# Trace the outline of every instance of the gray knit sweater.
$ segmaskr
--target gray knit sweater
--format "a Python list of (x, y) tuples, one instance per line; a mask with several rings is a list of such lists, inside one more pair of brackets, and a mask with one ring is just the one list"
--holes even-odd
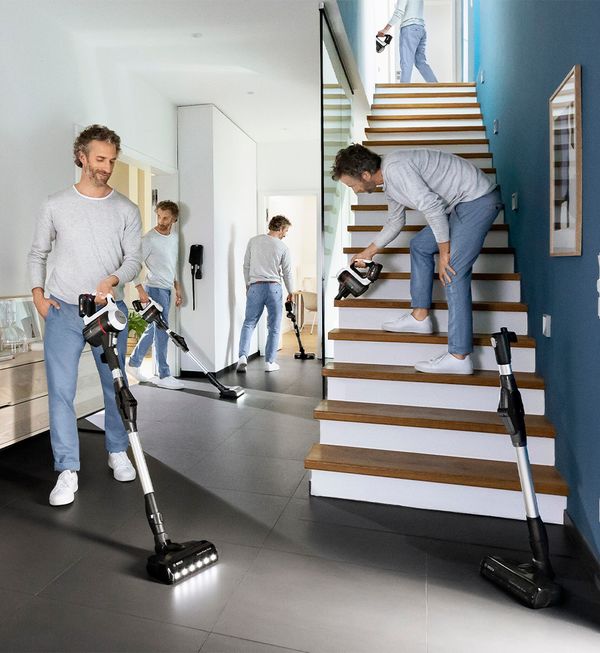
[(479, 168), (459, 156), (437, 150), (416, 149), (412, 150), (398, 150), (383, 157), (381, 168), (384, 180), (383, 190), (388, 204), (388, 219), (383, 229), (372, 242), (379, 248), (384, 247), (398, 235), (405, 224), (405, 208), (414, 209), (422, 212), (432, 230), (437, 242), (445, 242), (449, 240), (449, 230), (448, 215), (457, 204), (474, 200), (488, 194), (496, 187)]
[[(141, 267), (141, 222), (138, 208), (133, 202), (114, 190), (104, 198), (93, 198), (82, 195), (73, 186), (49, 197), (44, 204), (36, 224), (33, 242), (28, 257), (28, 265), (32, 288), (41, 287), (48, 293), (70, 304), (77, 304), (79, 294), (93, 292), (101, 280), (111, 275), (118, 277), (120, 283), (115, 290), (115, 299), (123, 299), (123, 285), (135, 278)], [(46, 271), (48, 256), (52, 250), (50, 272), (46, 281)]]

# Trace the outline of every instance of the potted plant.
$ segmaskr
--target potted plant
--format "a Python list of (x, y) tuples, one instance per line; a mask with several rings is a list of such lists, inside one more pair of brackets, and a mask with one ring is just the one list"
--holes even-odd
[(135, 311), (131, 310), (128, 316), (128, 339), (127, 354), (130, 355), (148, 326), (147, 322), (142, 318), (140, 314)]

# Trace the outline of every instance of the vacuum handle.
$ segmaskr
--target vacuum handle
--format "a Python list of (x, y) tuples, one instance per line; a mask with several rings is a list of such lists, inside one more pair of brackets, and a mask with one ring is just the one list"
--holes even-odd
[(491, 338), (491, 344), (494, 350), (498, 366), (511, 365), (511, 349), (510, 342), (517, 343), (517, 336), (515, 332), (509, 331), (506, 327), (502, 327), (500, 332), (494, 333)]

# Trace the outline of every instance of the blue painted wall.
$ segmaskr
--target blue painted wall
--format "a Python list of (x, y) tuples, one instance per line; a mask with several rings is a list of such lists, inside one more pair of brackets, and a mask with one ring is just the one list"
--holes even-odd
[(361, 34), (361, 0), (337, 0), (337, 2), (347, 35), (356, 61), (360, 61), (363, 53), (363, 46)]
[[(600, 324), (596, 286), (600, 248), (600, 23), (600, 2), (589, 0), (476, 0), (476, 65), (485, 71), (485, 83), (480, 85), (478, 91), (505, 203), (509, 206), (511, 193), (519, 192), (519, 213), (506, 212), (510, 224), (511, 244), (517, 248), (517, 267), (523, 276), (523, 299), (529, 306), (529, 333), (537, 340), (537, 371), (546, 379), (546, 413), (557, 429), (557, 466), (570, 485), (568, 512), (600, 560), (599, 498), (600, 494)], [(583, 249), (581, 257), (549, 257), (549, 170), (548, 99), (575, 63), (582, 66), (583, 170)], [(549, 340), (541, 335), (542, 313), (552, 315), (552, 336)], [(489, 128), (496, 117), (500, 122), (500, 133), (494, 136)]]

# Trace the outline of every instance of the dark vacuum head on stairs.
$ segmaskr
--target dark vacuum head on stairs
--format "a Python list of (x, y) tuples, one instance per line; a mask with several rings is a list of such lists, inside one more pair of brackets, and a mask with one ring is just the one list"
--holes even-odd
[(162, 583), (173, 585), (187, 579), (196, 574), (214, 565), (218, 560), (218, 554), (215, 546), (210, 542), (204, 540), (200, 541), (191, 541), (181, 544), (170, 542), (159, 552), (150, 556), (147, 561), (147, 570), (150, 576)]

